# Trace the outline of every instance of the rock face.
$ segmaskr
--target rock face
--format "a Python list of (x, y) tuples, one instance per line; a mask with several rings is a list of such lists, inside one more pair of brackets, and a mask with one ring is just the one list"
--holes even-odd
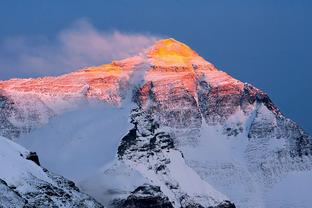
[(40, 166), (39, 158), (36, 152), (31, 152), (27, 155), (26, 159), (29, 160), (33, 161), (35, 163), (39, 166)]
[(144, 208), (173, 208), (173, 206), (170, 202), (168, 198), (162, 193), (160, 187), (147, 185), (143, 185), (135, 189), (127, 198), (124, 202), (123, 202), (121, 207), (128, 208), (139, 208), (137, 207)]
[[(162, 192), (160, 188), (161, 187), (149, 185), (142, 185), (135, 189), (127, 198), (127, 199), (122, 202), (120, 207), (127, 208), (172, 208), (174, 207), (169, 200)], [(228, 201), (223, 201), (225, 202), (222, 202), (213, 208), (235, 208), (234, 204)], [(189, 204), (185, 207), (192, 208), (204, 208), (200, 204), (194, 203), (190, 204)], [(184, 199), (183, 197), (182, 200)]]
[[(284, 116), (265, 93), (249, 84), (240, 82), (224, 72), (220, 71), (187, 46), (173, 39), (161, 40), (140, 55), (101, 66), (87, 68), (57, 77), (48, 77), (33, 79), (16, 79), (0, 82), (0, 134), (12, 139), (18, 139), (21, 135), (34, 132), (44, 124), (48, 124), (50, 119), (72, 109), (79, 108), (80, 104), (95, 99), (118, 108), (130, 103), (133, 107), (129, 116), (132, 127), (120, 138), (115, 139), (120, 142), (117, 152), (117, 160), (102, 172), (102, 177), (113, 181), (118, 188), (113, 192), (105, 182), (101, 187), (104, 193), (112, 197), (95, 196), (103, 204), (115, 207), (232, 207), (308, 207), (310, 202), (304, 193), (293, 200), (288, 197), (292, 186), (289, 177), (295, 178), (302, 174), (312, 174), (312, 138), (294, 122)], [(130, 187), (120, 185), (133, 179)], [(92, 187), (84, 185), (84, 189), (92, 193)], [(23, 197), (15, 200), (23, 204)], [(282, 194), (279, 187), (283, 185)], [(16, 192), (10, 192), (13, 197)]]
[[(134, 128), (130, 130), (128, 134), (122, 139), (118, 151), (118, 157), (125, 162), (142, 173), (145, 176), (158, 181), (157, 185), (161, 187), (167, 194), (170, 193), (170, 200), (175, 206), (190, 207), (198, 200), (202, 201), (202, 207), (214, 206), (226, 199), (223, 195), (214, 190), (211, 186), (200, 179), (197, 174), (184, 163), (182, 154), (174, 145), (174, 141), (170, 135), (163, 131), (157, 123), (152, 119), (152, 115), (147, 112), (137, 109), (132, 112), (131, 117)], [(210, 195), (205, 195), (199, 191), (204, 189)], [(191, 182), (195, 187), (189, 187)]]

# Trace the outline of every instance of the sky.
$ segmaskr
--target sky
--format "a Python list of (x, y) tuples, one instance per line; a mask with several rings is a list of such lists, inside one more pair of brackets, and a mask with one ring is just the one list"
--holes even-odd
[(122, 58), (136, 53), (159, 38), (171, 37), (187, 44), (207, 60), (239, 80), (250, 83), (268, 93), (273, 101), (281, 110), (284, 114), (294, 120), (308, 132), (312, 134), (312, 111), (311, 107), (312, 97), (312, 51), (312, 1), (308, 0), (161, 0), (154, 1), (138, 0), (95, 0), (91, 1), (79, 0), (56, 0), (52, 1), (42, 0), (0, 0), (0, 80), (16, 77), (34, 77), (46, 75), (55, 75), (68, 72), (83, 66), (106, 63), (113, 59)]

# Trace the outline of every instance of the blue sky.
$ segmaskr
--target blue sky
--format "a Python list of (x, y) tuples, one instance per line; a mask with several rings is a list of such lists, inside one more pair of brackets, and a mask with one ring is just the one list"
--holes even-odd
[[(116, 31), (122, 35), (138, 40), (144, 38), (142, 46), (155, 37), (172, 37), (187, 44), (207, 60), (213, 63), (220, 69), (245, 82), (249, 82), (268, 93), (272, 99), (286, 115), (294, 120), (312, 134), (312, 111), (311, 107), (312, 97), (312, 51), (312, 1), (308, 0), (193, 0), (186, 1), (180, 0), (160, 0), (156, 1), (136, 0), (95, 0), (91, 1), (79, 0), (56, 0), (52, 1), (42, 0), (0, 0), (0, 79), (5, 79), (13, 77), (38, 76), (45, 74), (54, 74), (58, 71), (44, 70), (31, 70), (31, 64), (27, 63), (24, 69), (22, 59), (28, 51), (34, 56), (45, 50), (44, 64), (50, 64), (56, 68), (69, 67), (63, 71), (71, 70), (76, 65), (53, 65), (53, 55), (62, 50), (62, 56), (66, 52), (66, 59), (70, 50), (62, 45), (64, 33), (68, 36), (79, 29), (84, 28), (79, 22), (85, 22), (92, 34), (100, 34), (101, 38), (113, 44), (120, 42), (114, 35)], [(117, 58), (123, 48), (132, 49), (132, 45), (118, 45)], [(88, 63), (94, 61), (96, 65), (98, 60), (92, 57), (80, 63)], [(108, 56), (103, 62), (116, 56)]]

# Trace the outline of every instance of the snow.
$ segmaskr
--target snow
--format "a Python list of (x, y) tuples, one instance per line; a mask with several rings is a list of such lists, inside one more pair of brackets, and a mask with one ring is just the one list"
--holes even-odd
[[(180, 142), (178, 148), (183, 154), (186, 162), (200, 177), (222, 193), (228, 196), (233, 203), (238, 207), (246, 208), (251, 207), (265, 208), (288, 207), (304, 208), (311, 207), (312, 201), (310, 195), (312, 188), (312, 175), (310, 169), (300, 168), (300, 162), (297, 160), (298, 166), (300, 171), (292, 171), (295, 162), (288, 158), (285, 164), (281, 164), (275, 160), (274, 156), (276, 152), (283, 150), (287, 147), (286, 143), (287, 139), (282, 138), (278, 139), (274, 138), (248, 138), (247, 132), (256, 115), (254, 110), (257, 109), (257, 121), (259, 120), (257, 127), (260, 125), (275, 124), (276, 120), (271, 111), (270, 112), (265, 105), (256, 105), (250, 109), (249, 117), (238, 109), (236, 113), (229, 117), (224, 125), (209, 126), (203, 121), (202, 126), (199, 133), (198, 140), (191, 144), (182, 141), (188, 138), (187, 134), (179, 138)], [(244, 130), (236, 136), (228, 136), (223, 133), (223, 129), (228, 127), (237, 128), (242, 127)], [(272, 175), (264, 177), (258, 168), (261, 164), (270, 171), (272, 171)], [(301, 159), (308, 161), (309, 159)]]
[(208, 204), (205, 205), (209, 206), (214, 205), (223, 201), (227, 199), (227, 197), (214, 189), (211, 185), (201, 179), (197, 173), (191, 168), (186, 165), (184, 160), (181, 156), (181, 153), (178, 151), (170, 151), (167, 156), (171, 161), (168, 165), (168, 167), (172, 176), (178, 183), (181, 189), (190, 196), (194, 197), (198, 197), (200, 202), (200, 197), (210, 196), (208, 197), (212, 198), (208, 200)]
[(4, 183), (3, 184), (0, 180), (0, 199), (1, 207), (4, 208), (11, 208), (20, 207), (24, 207), (25, 203), (25, 200), (20, 197), (17, 193), (12, 190)]
[(39, 124), (47, 123), (49, 118), (49, 117), (53, 115), (53, 111), (38, 97), (30, 93), (22, 93), (11, 91), (8, 93), (9, 97), (12, 101), (14, 103), (14, 107), (18, 108), (18, 112), (13, 112), (13, 113), (9, 118), (8, 116), (9, 121), (17, 127), (21, 127), (25, 126), (29, 127), (33, 127)]
[(106, 165), (93, 175), (89, 177), (84, 179), (80, 184), (81, 189), (85, 192), (91, 195), (105, 206), (109, 206), (110, 202), (115, 199), (123, 199), (127, 198), (129, 194), (139, 186), (148, 182), (148, 180), (142, 176), (142, 174), (123, 162), (118, 160), (115, 160), (110, 163)]
[(290, 173), (285, 177), (271, 189), (266, 193), (266, 207), (279, 208), (277, 207), (284, 208), (294, 208), (292, 207), (301, 208), (310, 208), (312, 204), (312, 200), (311, 196), (312, 190), (312, 176), (311, 172), (300, 172), (296, 171)]
[[(228, 199), (227, 197), (219, 192), (213, 187), (199, 177), (199, 175), (191, 168), (186, 164), (180, 152), (176, 150), (171, 150), (164, 153), (164, 157), (170, 161), (167, 165), (168, 170), (165, 174), (155, 173), (154, 169), (149, 168), (159, 162), (153, 158), (149, 158), (149, 163), (141, 162), (135, 162), (127, 161), (127, 164), (134, 168), (153, 184), (160, 186), (162, 191), (169, 199), (173, 203), (175, 207), (180, 207), (179, 194), (183, 193), (188, 195), (195, 201), (200, 204), (207, 206), (213, 206), (217, 205), (223, 201)], [(175, 190), (168, 188), (168, 183), (176, 185), (180, 188), (177, 194)]]
[(165, 185), (164, 180), (163, 182), (160, 176), (155, 173), (156, 172), (152, 170), (148, 167), (152, 166), (153, 162), (154, 163), (158, 161), (149, 161), (149, 163), (148, 164), (144, 163), (133, 163), (132, 161), (126, 160), (125, 162), (131, 167), (132, 167), (135, 169), (142, 175), (151, 183), (157, 186), (161, 187), (161, 190), (169, 199), (175, 206), (179, 205), (179, 203), (176, 198), (173, 192)]
[(36, 165), (33, 161), (27, 160), (24, 158), (29, 154), (28, 150), (6, 138), (0, 136), (0, 178), (7, 182), (9, 186), (22, 187), (27, 188), (27, 184), (25, 179), (29, 177), (35, 177), (42, 180), (47, 182), (52, 183), (51, 179), (47, 177), (47, 176), (43, 171), (40, 166)]
[[(253, 176), (249, 171), (247, 162), (244, 155), (248, 143), (248, 139), (244, 134), (240, 134), (236, 137), (228, 137), (222, 133), (222, 126), (208, 126), (204, 121), (200, 130), (199, 140), (196, 145), (187, 145), (178, 147), (183, 153), (186, 163), (205, 181), (213, 186), (217, 190), (229, 197), (229, 200), (233, 201), (237, 207), (262, 207), (261, 194), (258, 189), (258, 184), (254, 181)], [(239, 111), (229, 119), (230, 123), (235, 121), (244, 122), (245, 119), (241, 113)]]

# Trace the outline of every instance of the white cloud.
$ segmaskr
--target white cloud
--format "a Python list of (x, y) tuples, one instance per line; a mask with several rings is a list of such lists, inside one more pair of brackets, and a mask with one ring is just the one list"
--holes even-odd
[(108, 63), (115, 59), (119, 59), (134, 55), (140, 52), (144, 49), (150, 46), (159, 38), (153, 35), (141, 34), (130, 34), (117, 31), (102, 31), (95, 28), (91, 23), (86, 20), (79, 20), (70, 27), (62, 31), (54, 38), (50, 39), (46, 37), (27, 38), (23, 37), (15, 37), (4, 40), (0, 44), (0, 79), (6, 79), (12, 77), (21, 77), (49, 75), (55, 75), (68, 72), (86, 66)]

